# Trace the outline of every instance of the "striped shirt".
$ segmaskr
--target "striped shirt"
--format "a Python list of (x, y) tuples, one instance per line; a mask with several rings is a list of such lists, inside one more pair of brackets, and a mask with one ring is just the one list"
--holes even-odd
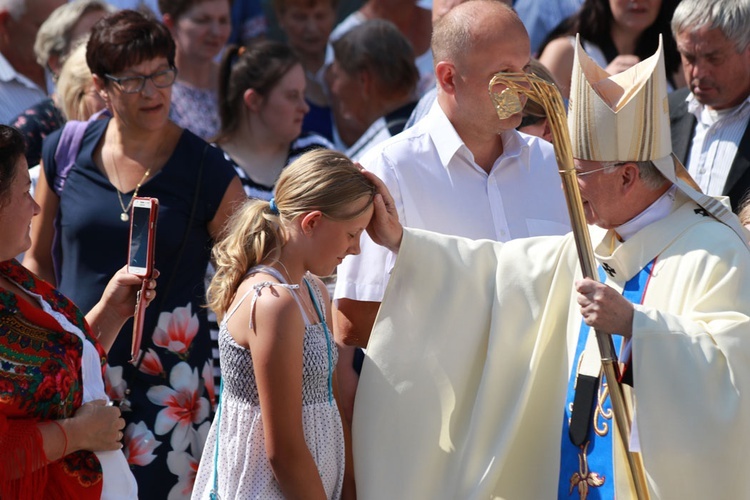
[(688, 110), (696, 117), (697, 121), (687, 162), (687, 167), (690, 174), (700, 187), (704, 193), (713, 196), (722, 195), (733, 162), (738, 150), (739, 144), (746, 130), (750, 116), (750, 95), (741, 104), (733, 108), (724, 110), (713, 110), (699, 103), (692, 93), (687, 96)]

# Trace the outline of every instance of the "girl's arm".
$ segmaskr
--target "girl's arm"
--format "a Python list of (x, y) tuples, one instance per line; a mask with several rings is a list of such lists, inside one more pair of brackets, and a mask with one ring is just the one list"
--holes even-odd
[[(302, 418), (302, 381), (304, 325), (297, 303), (288, 291), (279, 287), (263, 288), (257, 300), (253, 317), (254, 329), (249, 329), (250, 307), (241, 307), (229, 321), (229, 328), (240, 345), (248, 345), (252, 353), (255, 376), (257, 382), (267, 455), (274, 474), (286, 499), (325, 499), (326, 495), (317, 467), (305, 441)], [(241, 297), (249, 283), (245, 281), (236, 294)]]

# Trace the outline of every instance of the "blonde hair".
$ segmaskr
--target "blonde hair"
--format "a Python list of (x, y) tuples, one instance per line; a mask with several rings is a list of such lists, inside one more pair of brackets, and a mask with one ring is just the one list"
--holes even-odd
[(93, 82), (92, 74), (86, 62), (86, 43), (80, 43), (71, 52), (62, 66), (57, 84), (57, 92), (60, 109), (67, 120), (79, 120), (84, 121), (88, 119), (84, 98)]
[[(233, 215), (227, 224), (223, 237), (217, 242), (212, 251), (216, 272), (207, 290), (207, 304), (219, 318), (223, 317), (232, 301), (237, 289), (250, 268), (264, 262), (269, 263), (277, 260), (286, 241), (285, 229), (299, 216), (319, 209), (327, 218), (338, 221), (350, 220), (362, 215), (372, 202), (376, 191), (374, 186), (344, 154), (336, 151), (320, 149), (303, 154), (282, 172), (275, 189), (274, 208), (269, 202), (253, 199), (247, 201)], [(353, 213), (350, 205), (364, 196), (369, 197), (368, 204)]]

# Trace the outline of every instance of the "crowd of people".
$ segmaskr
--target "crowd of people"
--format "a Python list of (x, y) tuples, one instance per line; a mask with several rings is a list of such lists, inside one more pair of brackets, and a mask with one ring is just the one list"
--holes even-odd
[[(750, 207), (750, 2), (744, 0), (193, 0), (0, 0), (0, 498), (208, 499), (221, 498), (509, 498), (750, 498), (750, 479), (743, 472), (750, 422)], [(131, 209), (138, 196), (159, 199), (153, 276), (136, 276), (127, 270)], [(138, 293), (146, 293), (141, 355), (131, 358), (131, 335)], [(607, 344), (617, 353), (614, 381), (601, 358)], [(562, 115), (539, 94), (541, 88), (561, 94)], [(595, 268), (586, 273), (587, 245)], [(498, 72), (509, 78), (489, 87)]]

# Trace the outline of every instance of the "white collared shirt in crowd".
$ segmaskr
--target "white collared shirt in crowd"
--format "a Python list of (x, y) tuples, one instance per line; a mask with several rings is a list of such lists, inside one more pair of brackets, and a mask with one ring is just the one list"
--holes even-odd
[[(504, 152), (495, 162), (489, 174), (476, 164), (472, 154), (464, 144), (441, 108), (436, 101), (426, 117), (411, 128), (372, 148), (361, 160), (362, 165), (383, 179), (394, 198), (400, 220), (404, 226), (478, 239), (486, 238), (501, 241), (522, 237), (561, 234), (570, 231), (570, 223), (552, 146), (541, 139), (511, 130), (503, 133)], [(335, 297), (364, 301), (381, 301), (396, 256), (376, 244), (364, 233), (360, 255), (347, 257), (338, 269)]]
[(688, 111), (696, 117), (697, 121), (688, 158), (687, 167), (690, 174), (704, 193), (713, 196), (717, 196), (722, 194), (732, 165), (738, 150), (739, 144), (744, 134), (750, 119), (750, 95), (738, 106), (722, 111), (711, 110), (699, 103), (691, 92), (686, 99), (688, 106)]

